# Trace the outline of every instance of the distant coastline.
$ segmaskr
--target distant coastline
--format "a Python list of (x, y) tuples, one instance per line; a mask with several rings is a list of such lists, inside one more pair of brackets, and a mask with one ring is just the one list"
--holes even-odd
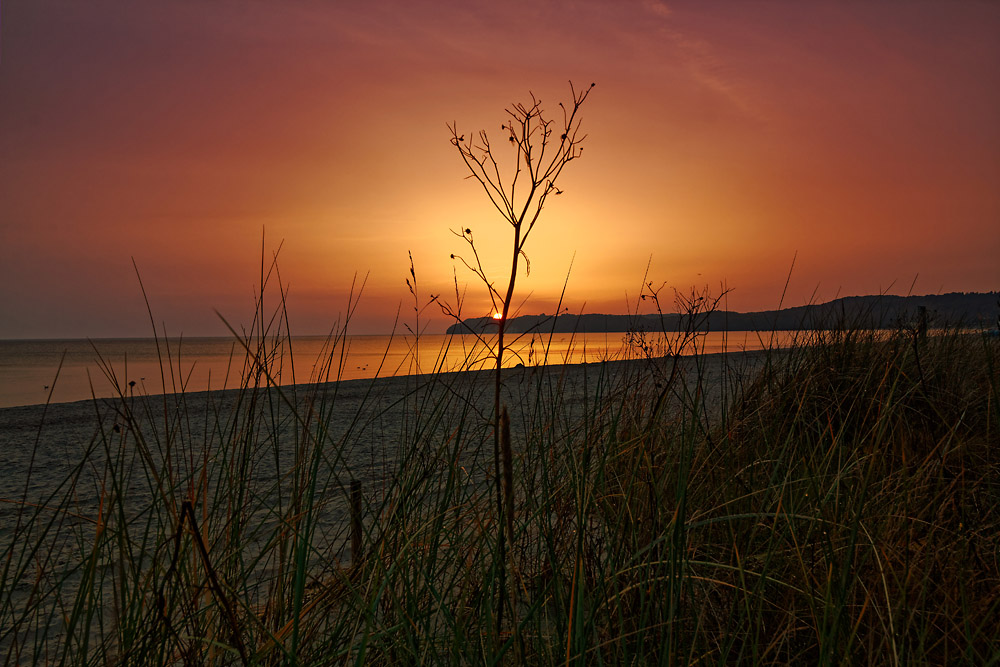
[[(1000, 310), (1000, 291), (985, 292), (956, 292), (934, 295), (912, 296), (878, 295), (843, 297), (826, 303), (755, 312), (717, 311), (695, 315), (693, 328), (702, 331), (814, 330), (841, 327), (872, 329), (912, 325), (917, 321), (921, 308), (925, 308), (930, 326), (996, 327)], [(587, 333), (641, 331), (668, 331), (689, 328), (689, 315), (670, 313), (661, 315), (565, 314), (555, 317), (543, 314), (513, 317), (507, 322), (506, 331), (513, 333), (536, 331), (563, 333)], [(495, 329), (495, 321), (486, 317), (467, 319), (448, 328), (447, 333), (451, 334), (488, 332)]]

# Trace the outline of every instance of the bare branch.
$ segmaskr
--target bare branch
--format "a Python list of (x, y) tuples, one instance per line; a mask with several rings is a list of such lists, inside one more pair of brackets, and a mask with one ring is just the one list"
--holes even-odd
[[(514, 541), (512, 492), (509, 435), (504, 437), (503, 478), (506, 482), (506, 492), (501, 481), (501, 413), (500, 397), (503, 357), (507, 347), (504, 343), (505, 326), (509, 316), (517, 277), (519, 260), (523, 258), (526, 272), (530, 274), (530, 262), (524, 247), (550, 194), (562, 194), (555, 184), (566, 165), (583, 154), (581, 144), (587, 135), (579, 136), (580, 121), (577, 114), (594, 84), (579, 94), (570, 82), (572, 110), (561, 104), (563, 121), (557, 145), (554, 139), (556, 123), (544, 115), (540, 99), (530, 92), (531, 104), (515, 103), (505, 110), (508, 118), (500, 127), (514, 153), (512, 172), (505, 179), (485, 129), (478, 133), (478, 143), (459, 134), (455, 123), (448, 125), (452, 144), (458, 151), (472, 178), (479, 182), (495, 208), (512, 227), (511, 262), (506, 291), (503, 295), (486, 274), (470, 228), (454, 233), (467, 243), (472, 253), (471, 261), (453, 253), (452, 258), (458, 260), (485, 285), (495, 312), (499, 313), (495, 351), (496, 364), (493, 419), (494, 433), (494, 477), (497, 524), (503, 526), (505, 513), (507, 530), (498, 532), (497, 545), (500, 570), (496, 585), (497, 602), (496, 631), (501, 633), (505, 608), (517, 615), (517, 586), (509, 592), (506, 585), (507, 566), (506, 559), (507, 539)], [(459, 312), (441, 303), (442, 312), (460, 321)], [(479, 340), (486, 343), (480, 331), (473, 331)], [(456, 273), (456, 298), (460, 301)], [(518, 628), (516, 616), (512, 621), (513, 627)]]

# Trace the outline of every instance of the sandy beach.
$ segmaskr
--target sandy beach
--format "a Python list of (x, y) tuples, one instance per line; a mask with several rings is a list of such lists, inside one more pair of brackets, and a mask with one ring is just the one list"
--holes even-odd
[[(466, 498), (489, 499), (494, 475), (492, 416), (495, 376), (490, 370), (266, 388), (127, 397), (0, 409), (0, 553), (7, 553), (14, 540), (38, 540), (48, 550), (49, 565), (56, 573), (77, 561), (76, 548), (95, 539), (107, 497), (116, 495), (131, 541), (138, 549), (148, 520), (162, 530), (173, 530), (173, 512), (193, 496), (206, 522), (233, 515), (231, 492), (247, 493), (252, 506), (236, 514), (252, 526), (240, 540), (239, 552), (251, 563), (269, 551), (269, 541), (287, 520), (287, 504), (299, 489), (295, 480), (306, 473), (315, 483), (313, 548), (338, 563), (351, 562), (348, 491), (352, 482), (362, 483), (366, 521), (390, 513), (400, 474), (442, 478), (458, 470)], [(648, 397), (651, 406), (672, 369), (672, 359), (508, 368), (503, 373), (503, 401), (510, 414), (512, 448), (518, 457), (521, 444), (546, 432), (573, 433), (578, 423), (601, 424), (609, 407)], [(716, 406), (731, 393), (732, 380), (760, 364), (765, 352), (678, 357), (672, 401), (688, 400), (699, 388), (706, 405)], [(8, 591), (17, 605), (29, 599), (34, 583), (24, 578)], [(273, 577), (275, 564), (264, 560), (254, 567), (254, 578)], [(67, 601), (81, 579), (72, 572), (59, 593)], [(102, 587), (106, 608), (113, 606), (113, 586)], [(526, 482), (536, 474), (526, 466), (520, 474)], [(160, 535), (158, 544), (170, 543), (168, 535)]]
[[(394, 444), (405, 440), (401, 435), (422, 420), (441, 426), (460, 416), (473, 428), (478, 428), (483, 442), (489, 441), (494, 382), (491, 370), (300, 385), (251, 391), (231, 390), (104, 399), (0, 409), (0, 498), (9, 500), (26, 499), (37, 503), (83, 460), (85, 451), (102, 460), (100, 441), (122, 439), (128, 420), (126, 406), (133, 414), (132, 420), (143, 425), (146, 440), (163, 442), (171, 438), (176, 445), (202, 451), (203, 446), (214, 446), (210, 426), (232, 424), (239, 419), (240, 404), (252, 399), (271, 403), (284, 433), (276, 437), (294, 440), (291, 433), (302, 429), (312, 406), (313, 420), (322, 419), (326, 441), (343, 446), (345, 475), (365, 478), (384, 474), (399, 453)], [(670, 372), (667, 359), (511, 368), (504, 371), (504, 403), (509, 407), (514, 435), (540, 417), (533, 409), (540, 396), (559, 394), (564, 418), (580, 417), (592, 399), (641, 384), (654, 388)], [(687, 377), (699, 377), (706, 404), (717, 405), (731, 392), (731, 382), (748, 368), (755, 368), (767, 353), (745, 352), (680, 358), (676, 388), (682, 391)], [(3, 514), (13, 509), (8, 503)]]
[[(502, 399), (510, 414), (510, 448), (501, 447), (501, 479), (494, 462), (493, 373), (484, 371), (213, 392), (140, 396), (0, 410), (0, 550), (10, 565), (3, 581), (0, 655), (16, 656), (12, 664), (54, 663), (69, 642), (112, 661), (172, 662), (203, 643), (250, 646), (255, 655), (278, 655), (296, 619), (312, 633), (302, 643), (320, 663), (332, 656), (398, 656), (400, 627), (440, 657), (454, 645), (472, 657), (480, 648), (452, 638), (488, 636), (502, 591), (509, 591), (511, 613), (524, 620), (530, 651), (561, 656), (566, 634), (555, 626), (581, 610), (609, 637), (621, 632), (621, 619), (640, 619), (636, 636), (703, 612), (706, 629), (690, 628), (696, 639), (729, 636), (732, 615), (756, 623), (755, 604), (769, 604), (778, 618), (797, 622), (794, 642), (817, 641), (807, 610), (823, 598), (817, 590), (838, 590), (847, 614), (888, 576), (918, 573), (906, 595), (934, 614), (914, 635), (952, 639), (958, 626), (975, 622), (979, 638), (993, 634), (995, 567), (968, 559), (967, 549), (987, 550), (996, 544), (995, 503), (978, 492), (995, 486), (996, 471), (985, 435), (992, 432), (991, 351), (969, 336), (931, 338), (918, 352), (926, 377), (933, 378), (941, 398), (927, 411), (911, 339), (884, 340), (874, 333), (780, 351), (505, 369)], [(931, 548), (915, 556), (916, 566), (886, 559), (882, 570), (857, 567), (905, 550), (912, 531)], [(794, 363), (769, 378), (765, 392), (749, 385), (769, 361)], [(967, 583), (940, 577), (956, 561), (977, 568)], [(865, 615), (866, 630), (874, 638), (883, 636), (878, 620)], [(968, 610), (956, 601), (955, 588), (975, 597)], [(889, 597), (875, 601), (886, 615), (899, 605)], [(952, 483), (958, 470), (970, 479), (966, 491)], [(939, 627), (942, 599), (953, 622)], [(941, 482), (958, 490), (942, 504)]]

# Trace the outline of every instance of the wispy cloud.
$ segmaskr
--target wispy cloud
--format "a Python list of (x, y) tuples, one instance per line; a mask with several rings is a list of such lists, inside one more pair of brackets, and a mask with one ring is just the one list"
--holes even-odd
[(688, 70), (698, 82), (728, 100), (733, 106), (746, 115), (760, 120), (764, 119), (762, 105), (746, 84), (740, 81), (728, 59), (708, 40), (683, 33), (679, 30), (669, 29), (667, 33), (683, 53)]
[(732, 60), (732, 50), (720, 45), (718, 37), (708, 34), (691, 24), (698, 15), (686, 10), (683, 12), (662, 0), (642, 0), (642, 7), (645, 13), (645, 19), (655, 23), (654, 33), (658, 39), (670, 45), (675, 52), (670, 56), (677, 58), (689, 77), (698, 85), (716, 94), (742, 115), (761, 121), (768, 117), (763, 102), (747, 83), (742, 80)]
[(661, 17), (669, 17), (673, 12), (666, 2), (659, 0), (643, 0), (643, 6), (648, 12)]

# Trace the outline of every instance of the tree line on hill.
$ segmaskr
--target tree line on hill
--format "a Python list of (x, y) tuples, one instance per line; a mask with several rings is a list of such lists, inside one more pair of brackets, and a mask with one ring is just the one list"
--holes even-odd
[[(707, 331), (809, 330), (843, 328), (881, 329), (917, 325), (923, 308), (929, 326), (951, 326), (985, 328), (1000, 326), (1000, 292), (954, 292), (938, 295), (910, 296), (880, 295), (844, 297), (825, 303), (746, 313), (721, 310), (694, 314), (694, 322), (689, 321), (692, 315), (683, 313), (632, 315), (597, 314), (525, 315), (509, 319), (504, 330), (511, 333), (538, 331), (561, 333), (593, 333), (604, 332), (696, 330)], [(468, 318), (449, 327), (447, 333), (488, 333), (497, 326), (492, 318)]]

